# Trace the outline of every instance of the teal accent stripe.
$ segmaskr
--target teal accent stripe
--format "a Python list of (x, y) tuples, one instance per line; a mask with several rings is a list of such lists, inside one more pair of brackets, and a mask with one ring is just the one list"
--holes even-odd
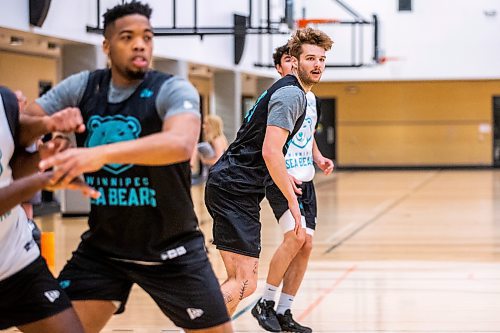
[(248, 311), (252, 309), (257, 303), (260, 298), (260, 297), (258, 298), (242, 309), (235, 314), (233, 315), (232, 320), (233, 321), (237, 319), (242, 315), (246, 313)]

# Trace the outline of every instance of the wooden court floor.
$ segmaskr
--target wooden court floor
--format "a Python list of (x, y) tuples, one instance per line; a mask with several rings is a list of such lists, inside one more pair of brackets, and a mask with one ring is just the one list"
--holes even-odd
[[(363, 171), (340, 171), (329, 177), (318, 175), (316, 181), (319, 209), (318, 223), (310, 265), (293, 306), (294, 318), (318, 332), (350, 333), (355, 332), (432, 332), (439, 333), (500, 332), (500, 171), (486, 170)], [(164, 317), (144, 292), (138, 288), (134, 288), (124, 314), (113, 317), (103, 332), (179, 332), (168, 319)], [(233, 323), (236, 332), (263, 332), (248, 311), (258, 298), (264, 284), (270, 258), (282, 237), (268, 205), (265, 201), (262, 208), (263, 234), (263, 248), (259, 271), (259, 285), (257, 293), (243, 301), (237, 311)], [(85, 220), (80, 218), (67, 219), (57, 215), (38, 219), (44, 230), (55, 230), (56, 260), (54, 272), (58, 272), (78, 242), (80, 233), (85, 229)], [(211, 231), (211, 222), (203, 203), (203, 186), (195, 186), (193, 190), (193, 199), (208, 243)], [(221, 281), (226, 277), (218, 252), (210, 245), (209, 250), (214, 269)]]

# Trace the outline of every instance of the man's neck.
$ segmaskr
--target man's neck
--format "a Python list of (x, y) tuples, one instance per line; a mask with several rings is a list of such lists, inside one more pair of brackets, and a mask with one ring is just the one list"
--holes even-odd
[(306, 92), (304, 93), (308, 93), (311, 89), (313, 85), (305, 85), (300, 78), (297, 71), (293, 69), (291, 74), (295, 76), (299, 82), (299, 83), (304, 91)]
[(133, 80), (128, 79), (117, 73), (117, 71), (112, 68), (111, 71), (111, 81), (114, 87), (119, 88), (127, 88), (129, 87), (138, 85), (142, 80), (141, 79)]

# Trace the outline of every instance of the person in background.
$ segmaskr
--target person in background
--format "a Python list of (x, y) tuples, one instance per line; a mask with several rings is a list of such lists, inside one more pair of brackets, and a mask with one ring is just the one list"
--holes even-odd
[[(198, 150), (200, 159), (205, 166), (211, 167), (222, 155), (228, 147), (228, 141), (226, 137), (223, 132), (223, 122), (221, 117), (216, 115), (207, 115), (203, 122), (203, 130), (205, 142), (200, 143), (198, 146)], [(202, 150), (206, 147), (206, 151)]]

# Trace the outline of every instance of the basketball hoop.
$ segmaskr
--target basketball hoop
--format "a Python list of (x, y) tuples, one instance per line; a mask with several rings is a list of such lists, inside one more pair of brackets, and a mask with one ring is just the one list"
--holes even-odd
[(301, 29), (306, 27), (310, 24), (331, 24), (340, 23), (340, 20), (334, 19), (297, 19), (296, 22), (297, 28)]
[(394, 57), (382, 56), (377, 59), (377, 63), (380, 64), (384, 64), (390, 61), (400, 61), (403, 59), (399, 57)]

